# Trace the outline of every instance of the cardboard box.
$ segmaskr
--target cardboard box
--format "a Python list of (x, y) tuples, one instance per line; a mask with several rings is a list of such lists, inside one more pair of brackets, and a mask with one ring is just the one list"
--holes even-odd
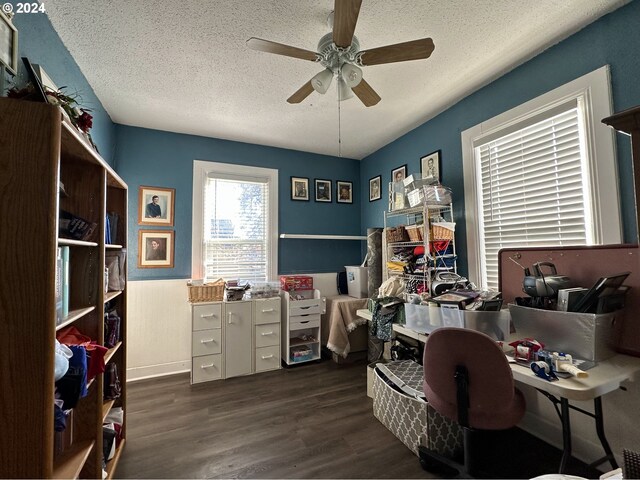
[(280, 275), (280, 286), (281, 290), (287, 291), (298, 290), (313, 290), (313, 279), (311, 276), (295, 275)]
[(605, 360), (615, 355), (614, 342), (615, 337), (614, 326), (617, 318), (622, 311), (603, 314), (593, 314), (545, 310), (519, 306), (510, 304), (509, 309), (516, 332), (516, 338), (533, 338), (544, 344), (546, 350), (568, 353), (578, 359), (597, 361)]

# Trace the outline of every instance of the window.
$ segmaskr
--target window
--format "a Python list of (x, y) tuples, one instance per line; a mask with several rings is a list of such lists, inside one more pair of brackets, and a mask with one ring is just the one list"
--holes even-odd
[(213, 280), (220, 278), (256, 281), (267, 281), (275, 278), (277, 271), (277, 170), (199, 161), (194, 163), (194, 200), (192, 277)]
[(620, 242), (621, 234), (616, 166), (613, 145), (613, 132), (599, 121), (610, 114), (608, 68), (605, 67), (462, 133), (464, 162), (465, 198), (470, 276), (473, 281), (487, 288), (498, 288), (498, 253), (500, 249), (510, 247), (588, 245)]

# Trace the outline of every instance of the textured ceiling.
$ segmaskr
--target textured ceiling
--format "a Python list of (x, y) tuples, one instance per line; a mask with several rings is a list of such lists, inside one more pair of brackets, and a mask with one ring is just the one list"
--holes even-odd
[(333, 0), (49, 0), (46, 5), (50, 20), (112, 118), (117, 123), (345, 157), (361, 159), (423, 123), (477, 89), (607, 13), (628, 2), (620, 0), (364, 0), (355, 32), (362, 50), (431, 36), (436, 48), (430, 59), (365, 67), (364, 77), (383, 99), (375, 106), (366, 109), (356, 97), (340, 103), (340, 129), (342, 144), (338, 147), (339, 118), (336, 88), (332, 86), (324, 96), (314, 92), (299, 105), (290, 105), (285, 100), (323, 67), (307, 61), (250, 50), (245, 43), (249, 37), (258, 37), (314, 51), (321, 36), (329, 32), (326, 19), (333, 7)]

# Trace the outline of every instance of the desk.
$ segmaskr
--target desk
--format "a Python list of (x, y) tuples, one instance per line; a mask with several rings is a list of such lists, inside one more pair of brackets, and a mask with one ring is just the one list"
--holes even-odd
[[(604, 433), (603, 414), (601, 396), (619, 389), (624, 381), (632, 380), (640, 374), (640, 358), (620, 354), (600, 362), (593, 368), (588, 371), (589, 377), (582, 379), (574, 377), (562, 378), (554, 382), (549, 382), (534, 375), (530, 367), (510, 362), (514, 380), (533, 387), (553, 402), (562, 424), (563, 440), (563, 453), (558, 472), (562, 474), (571, 455), (571, 438), (570, 409), (577, 411), (594, 419), (596, 424), (596, 432), (605, 453), (605, 456), (591, 463), (590, 467), (595, 467), (609, 460), (613, 469), (619, 468)], [(394, 331), (404, 334), (420, 341), (424, 342), (428, 336), (411, 330), (403, 326), (393, 324)], [(594, 412), (592, 413), (569, 404), (569, 400), (580, 401), (594, 401)], [(358, 310), (357, 315), (370, 319), (372, 315), (366, 310)]]

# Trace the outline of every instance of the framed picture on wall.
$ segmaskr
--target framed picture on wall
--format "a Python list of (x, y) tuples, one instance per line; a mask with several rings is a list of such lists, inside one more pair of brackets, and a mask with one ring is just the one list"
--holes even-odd
[(404, 165), (396, 168), (392, 170), (391, 175), (391, 181), (394, 182), (399, 182), (403, 180), (404, 180), (407, 175), (407, 166), (406, 164)]
[(331, 190), (332, 184), (331, 180), (315, 179), (315, 202), (332, 202), (332, 194)]
[(439, 150), (422, 157), (420, 161), (422, 177), (432, 177), (440, 181), (440, 167), (441, 157), (440, 155), (441, 151)]
[(139, 186), (139, 206), (138, 225), (151, 225), (174, 226), (174, 221), (175, 189), (171, 188), (144, 186)]
[(378, 176), (371, 178), (369, 182), (369, 200), (370, 202), (378, 200), (381, 198), (381, 177), (379, 174)]
[(139, 230), (138, 235), (138, 268), (174, 268), (174, 231), (168, 230)]
[(337, 201), (339, 203), (353, 203), (353, 186), (352, 182), (346, 181), (336, 181)]
[(302, 177), (295, 177), (291, 176), (291, 200), (305, 201), (309, 201), (309, 179)]
[[(18, 31), (9, 18), (0, 10), (0, 65), (6, 67), (9, 72), (14, 75), (17, 73), (18, 65)], [(0, 91), (0, 95), (4, 94)]]

